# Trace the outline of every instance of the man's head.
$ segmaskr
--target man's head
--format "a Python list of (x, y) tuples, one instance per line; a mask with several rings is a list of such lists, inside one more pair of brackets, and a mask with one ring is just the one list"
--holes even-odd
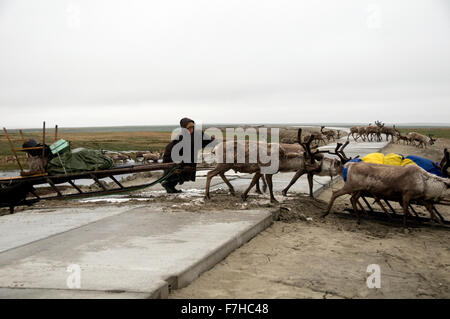
[(189, 134), (193, 134), (195, 125), (195, 122), (192, 120), (188, 118), (184, 118), (180, 120), (180, 125), (182, 128), (186, 128), (191, 133)]

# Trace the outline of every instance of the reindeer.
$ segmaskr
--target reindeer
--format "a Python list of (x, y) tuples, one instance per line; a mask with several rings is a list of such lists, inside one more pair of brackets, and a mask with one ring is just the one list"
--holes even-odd
[[(293, 151), (292, 145), (246, 141), (227, 141), (217, 145), (216, 147), (223, 150), (221, 162), (217, 163), (214, 169), (208, 172), (207, 177), (205, 191), (205, 200), (210, 198), (209, 192), (211, 180), (214, 176), (219, 175), (228, 186), (232, 195), (235, 195), (234, 188), (225, 176), (225, 172), (232, 168), (235, 172), (250, 173), (254, 175), (249, 186), (242, 195), (242, 199), (245, 201), (251, 188), (256, 184), (262, 175), (261, 170), (264, 166), (268, 166), (271, 164), (261, 163), (258, 150), (262, 147), (268, 149), (269, 157), (273, 146), (278, 152), (279, 166), (277, 172), (282, 172), (296, 170), (305, 165), (310, 165), (315, 167), (315, 169), (320, 169), (320, 163), (314, 157), (305, 161), (305, 157), (301, 155), (298, 151)], [(270, 202), (278, 202), (275, 198), (273, 193), (272, 174), (264, 174), (270, 193)], [(229, 163), (225, 162), (227, 149), (234, 150), (233, 162)], [(250, 154), (258, 154), (256, 163), (249, 163)], [(239, 163), (238, 154), (245, 154), (244, 163)], [(310, 134), (308, 141), (309, 154), (316, 155), (311, 153), (309, 146), (313, 139)], [(298, 133), (301, 134), (301, 128)]]
[[(253, 187), (262, 175), (261, 173), (261, 169), (264, 165), (259, 158), (259, 147), (266, 147), (271, 150), (272, 148), (272, 143), (267, 143), (248, 141), (237, 141), (231, 140), (218, 144), (217, 148), (223, 148), (223, 162), (217, 163), (213, 170), (208, 172), (207, 177), (205, 191), (205, 199), (210, 199), (209, 191), (211, 180), (214, 176), (219, 175), (227, 185), (232, 195), (236, 195), (233, 187), (226, 177), (225, 172), (231, 169), (237, 172), (248, 173), (254, 174), (250, 185), (242, 195), (242, 199), (245, 201), (251, 188)], [(278, 147), (279, 153), (280, 169), (285, 166), (289, 166), (297, 163), (300, 157), (297, 153), (289, 154), (285, 152), (282, 146)], [(271, 202), (277, 202), (273, 194), (272, 174), (265, 174), (265, 178), (269, 188)], [(226, 157), (227, 149), (234, 151), (233, 163), (226, 163)], [(258, 154), (256, 163), (250, 163), (249, 159), (251, 152)], [(238, 154), (245, 154), (244, 163), (239, 163)], [(280, 146), (279, 144), (275, 144), (274, 147)]]
[[(307, 142), (301, 144), (301, 128), (298, 131), (298, 139), (301, 145), (282, 144), (278, 144), (279, 154), (279, 167), (278, 172), (282, 172), (297, 171), (287, 188), (283, 191), (283, 195), (286, 195), (287, 191), (295, 182), (298, 178), (306, 172), (310, 175), (309, 179), (310, 185), (310, 194), (312, 197), (312, 174), (332, 176), (338, 174), (340, 167), (340, 162), (335, 160), (324, 158), (322, 153), (331, 153), (328, 151), (318, 151), (316, 147), (309, 146), (314, 139), (310, 134), (307, 138)], [(209, 190), (212, 177), (219, 174), (229, 188), (232, 195), (235, 194), (234, 189), (227, 179), (224, 174), (227, 170), (232, 169), (236, 171), (255, 174), (250, 185), (245, 191), (242, 196), (244, 201), (247, 199), (249, 191), (259, 180), (262, 176), (261, 171), (262, 163), (249, 163), (248, 159), (250, 150), (255, 151), (255, 147), (269, 147), (264, 143), (237, 142), (229, 141), (217, 146), (223, 148), (225, 154), (227, 146), (234, 150), (234, 163), (218, 163), (214, 169), (208, 172), (207, 176), (205, 198), (209, 200)], [(273, 194), (272, 177), (273, 174), (264, 174), (270, 193), (270, 198), (271, 202), (277, 202)], [(245, 151), (245, 163), (237, 163), (237, 155), (240, 147), (240, 152)]]
[[(327, 151), (320, 151), (316, 150), (313, 154), (307, 142), (303, 145), (300, 141), (302, 148), (308, 153), (303, 156), (305, 161), (312, 158), (319, 161), (320, 165), (318, 168), (317, 165), (306, 164), (296, 171), (296, 173), (293, 177), (289, 183), (282, 191), (282, 195), (286, 196), (289, 189), (302, 175), (307, 174), (309, 189), (309, 196), (314, 199), (313, 192), (313, 175), (322, 176), (328, 176), (331, 178), (339, 174), (342, 170), (342, 164), (339, 160), (322, 157), (321, 153), (328, 153), (334, 155), (338, 155), (337, 153), (342, 144), (338, 143), (334, 153)], [(299, 130), (299, 136), (298, 138), (301, 142), (301, 130)]]
[(369, 137), (368, 133), (371, 127), (372, 127), (370, 122), (368, 126), (362, 126), (356, 127), (357, 129), (357, 134), (356, 138), (355, 138), (352, 133), (352, 136), (356, 142), (358, 138), (360, 138), (365, 142)]
[[(404, 213), (403, 222), (403, 226), (406, 226), (406, 221), (407, 215), (410, 215), (408, 208), (411, 201), (421, 202), (430, 213), (432, 218), (436, 217), (432, 208), (432, 202), (450, 198), (450, 181), (427, 172), (423, 169), (416, 165), (396, 166), (392, 166), (363, 162), (351, 162), (344, 165), (348, 170), (347, 175), (347, 179), (344, 185), (340, 190), (334, 191), (325, 212), (322, 217), (324, 217), (328, 215), (336, 198), (346, 194), (351, 194), (351, 202), (359, 223), (360, 219), (357, 207), (358, 200), (361, 196), (368, 195), (375, 197), (377, 199), (383, 198), (393, 200), (399, 200)], [(447, 170), (449, 165), (449, 157), (448, 152), (445, 152), (445, 160), (441, 161), (442, 168)]]
[(384, 123), (382, 123), (378, 121), (375, 122), (376, 126), (371, 126), (370, 123), (368, 127), (366, 127), (366, 134), (368, 138), (369, 141), (373, 141), (375, 135), (376, 137), (378, 142), (381, 141), (381, 130), (384, 126)]
[[(350, 128), (350, 132), (348, 136), (348, 137), (352, 136), (355, 141), (357, 141), (359, 129), (361, 127), (357, 126), (355, 126)], [(355, 136), (356, 133), (356, 138)]]
[(416, 146), (420, 147), (421, 146), (425, 149), (427, 144), (432, 145), (434, 144), (437, 139), (433, 138), (433, 135), (431, 134), (428, 135), (428, 137), (423, 135), (416, 132), (409, 132), (407, 136), (411, 142), (416, 142), (420, 143)]
[(133, 155), (136, 162), (138, 158), (143, 158), (143, 155), (147, 152), (143, 151), (137, 151), (133, 153)]
[[(267, 189), (267, 184), (265, 179), (263, 175), (261, 175), (260, 179), (258, 179), (255, 185), (256, 189), (256, 193), (261, 194), (265, 193)], [(211, 150), (211, 154), (216, 155), (217, 149), (220, 144), (218, 144)], [(234, 189), (232, 186), (230, 187), (227, 182), (227, 184), (230, 189), (230, 193), (234, 196), (235, 194)], [(284, 143), (283, 145), (288, 148), (288, 147), (293, 144), (289, 143)], [(260, 181), (261, 179), (263, 183), (263, 188), (262, 186), (263, 191), (261, 191), (260, 185)], [(223, 177), (219, 174), (222, 178), (224, 181), (227, 180), (225, 176)], [(209, 195), (207, 198), (209, 199)]]
[[(360, 138), (365, 142), (366, 140), (366, 127), (364, 126), (356, 126), (350, 128), (350, 132), (347, 138), (347, 141), (351, 135), (355, 141), (357, 141), (359, 137)], [(356, 133), (356, 137), (355, 135)], [(370, 127), (370, 124), (369, 125)]]
[(337, 139), (340, 139), (341, 137), (341, 130), (337, 130), (336, 133), (337, 131)]
[(325, 138), (327, 137), (323, 134), (319, 132), (312, 132), (311, 134), (307, 135), (305, 139), (308, 140), (309, 140), (310, 137), (312, 141), (317, 142), (317, 145), (320, 145), (320, 142), (323, 142), (324, 146), (326, 143)]
[(128, 155), (123, 153), (119, 153), (111, 154), (106, 153), (103, 155), (105, 155), (112, 159), (115, 163), (118, 162), (125, 162), (129, 159), (131, 159), (132, 158)]
[(144, 153), (142, 157), (143, 157), (143, 161), (148, 163), (149, 162), (151, 161), (156, 163), (160, 158), (161, 160), (161, 154), (158, 152), (155, 153), (149, 152), (145, 153)]
[(395, 134), (393, 135), (397, 137), (397, 139), (396, 143), (399, 143), (399, 141), (403, 141), (405, 143), (402, 143), (407, 145), (410, 144), (410, 140), (408, 136), (402, 134), (399, 130), (395, 128), (395, 126), (394, 125)]
[[(298, 152), (303, 158), (304, 163), (301, 168), (296, 170), (296, 173), (286, 187), (282, 191), (282, 196), (287, 196), (287, 193), (290, 188), (302, 175), (307, 174), (309, 189), (309, 196), (313, 199), (313, 175), (322, 176), (330, 176), (330, 178), (339, 174), (340, 170), (341, 162), (335, 159), (325, 158), (321, 153), (327, 153), (336, 155), (337, 148), (342, 144), (338, 145), (334, 153), (327, 151), (318, 151), (316, 147), (310, 147), (309, 145), (311, 140), (301, 143), (301, 129), (299, 129), (297, 141), (300, 141), (297, 145), (288, 145), (292, 148), (288, 152)], [(312, 158), (320, 162), (320, 166), (313, 165), (307, 161)], [(287, 145), (281, 144), (286, 148), (289, 146)], [(307, 135), (307, 139), (311, 139), (311, 137)], [(256, 190), (259, 194), (260, 191)], [(312, 153), (313, 149), (315, 153)]]
[(324, 131), (325, 126), (321, 126), (321, 131), (322, 135), (324, 135), (327, 139), (329, 142), (332, 138), (333, 141), (335, 141), (336, 132), (333, 130), (326, 130)]
[(403, 144), (409, 145), (411, 141), (410, 140), (408, 137), (408, 136), (403, 135), (399, 132), (398, 131), (397, 138), (397, 143), (399, 143), (399, 141), (403, 141)]
[(386, 141), (389, 141), (389, 135), (391, 138), (392, 143), (394, 140), (394, 136), (398, 135), (396, 133), (396, 129), (394, 124), (392, 128), (384, 126), (384, 124), (383, 122), (380, 132), (381, 134), (385, 134), (386, 138)]

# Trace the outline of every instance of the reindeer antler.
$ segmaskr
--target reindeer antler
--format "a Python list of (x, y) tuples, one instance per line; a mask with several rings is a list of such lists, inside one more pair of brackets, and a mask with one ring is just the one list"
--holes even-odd
[(301, 136), (302, 134), (302, 128), (299, 128), (298, 130), (297, 137), (297, 141), (301, 146), (302, 142)]
[(348, 158), (344, 152), (344, 148), (349, 144), (349, 141), (346, 141), (344, 145), (342, 145), (338, 151), (338, 153), (341, 155), (339, 156), (343, 163), (344, 164), (349, 161), (353, 159), (352, 158)]
[(311, 164), (314, 164), (315, 157), (315, 153), (312, 153), (310, 145), (313, 140), (313, 136), (311, 134), (306, 142), (301, 144), (307, 152), (307, 154), (310, 158)]
[(318, 152), (319, 151), (315, 151), (314, 154), (311, 150), (311, 146), (310, 145), (314, 138), (312, 135), (309, 135), (308, 139), (304, 142), (302, 142), (302, 138), (301, 137), (302, 133), (302, 129), (300, 128), (299, 127), (297, 136), (298, 142), (303, 148), (306, 152), (305, 153), (305, 159), (309, 158), (311, 162), (311, 164), (314, 164), (315, 159), (316, 161), (316, 156)]
[(345, 144), (339, 143), (337, 143), (335, 150), (332, 152), (328, 150), (324, 151), (319, 151), (319, 153), (327, 153), (333, 155), (335, 155), (339, 157), (343, 164), (350, 160), (350, 159), (347, 158), (345, 154), (342, 150), (350, 143), (347, 140)]
[(327, 153), (333, 155), (339, 156), (338, 151), (339, 149), (342, 145), (342, 143), (337, 143), (336, 147), (334, 152), (332, 152), (328, 150), (323, 150), (317, 152), (321, 153)]

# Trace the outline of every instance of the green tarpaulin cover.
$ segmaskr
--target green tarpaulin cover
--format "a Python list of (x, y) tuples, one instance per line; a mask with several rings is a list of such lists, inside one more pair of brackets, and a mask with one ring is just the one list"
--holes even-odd
[(60, 153), (60, 157), (56, 156), (47, 164), (47, 173), (50, 175), (72, 174), (87, 171), (109, 169), (114, 166), (113, 160), (103, 154), (99, 151), (82, 148), (77, 148), (73, 150)]

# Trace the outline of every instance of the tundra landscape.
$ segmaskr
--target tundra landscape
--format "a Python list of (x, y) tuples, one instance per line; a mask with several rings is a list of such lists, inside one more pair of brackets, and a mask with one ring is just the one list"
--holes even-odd
[[(360, 224), (348, 210), (352, 208), (350, 194), (337, 198), (327, 218), (322, 218), (332, 193), (345, 185), (339, 174), (333, 173), (334, 181), (326, 186), (312, 198), (308, 193), (274, 191), (274, 202), (270, 197), (270, 192), (259, 194), (249, 188), (247, 196), (239, 190), (230, 195), (226, 186), (213, 189), (210, 198), (204, 198), (204, 179), (179, 194), (165, 194), (157, 187), (132, 192), (119, 198), (125, 201), (116, 202), (100, 197), (96, 201), (70, 200), (41, 201), (29, 208), (22, 206), (16, 207), (16, 213), (43, 214), (62, 208), (117, 207), (125, 207), (135, 205), (157, 206), (166, 211), (186, 210), (202, 216), (229, 209), (238, 210), (243, 214), (252, 209), (267, 210), (274, 215), (274, 223), (251, 240), (236, 250), (185, 288), (171, 291), (169, 298), (450, 298), (450, 283), (448, 275), (450, 264), (449, 246), (450, 232), (436, 221), (423, 224), (410, 217), (406, 228), (402, 226), (402, 219), (375, 218), (366, 214), (360, 216)], [(133, 156), (161, 150), (170, 137), (168, 132), (85, 133), (60, 134), (76, 146), (93, 147), (121, 154), (129, 154), (125, 161), (141, 160)], [(383, 148), (382, 153), (414, 154), (437, 161), (442, 159), (442, 150), (450, 147), (449, 128), (420, 129), (402, 128), (392, 141)], [(413, 131), (427, 134), (431, 132), (437, 139), (432, 146), (422, 147), (418, 144), (406, 143), (397, 137)], [(382, 289), (366, 289), (367, 267), (370, 263), (380, 265), (382, 273)], [(163, 173), (156, 171), (128, 176), (121, 181), (125, 186), (157, 179)], [(283, 128), (279, 139), (294, 149), (303, 148), (297, 142), (297, 129)], [(305, 140), (320, 133), (323, 127), (302, 127)], [(439, 211), (446, 220), (450, 220), (450, 210), (448, 206), (440, 206)], [(414, 209), (423, 217), (429, 217), (427, 210), (421, 205)], [(213, 165), (200, 166), (200, 176), (214, 169)], [(339, 134), (341, 139), (345, 142), (349, 129), (343, 128)], [(324, 137), (325, 143), (316, 140), (317, 145), (323, 146), (334, 142)], [(250, 183), (253, 174), (242, 174), (242, 178)], [(81, 186), (85, 189), (99, 189), (96, 184)], [(6, 216), (10, 211), (6, 208), (1, 208), (0, 213)], [(43, 188), (38, 190), (42, 195), (52, 190)], [(401, 213), (401, 205), (393, 203), (395, 209)], [(2, 150), (7, 149), (2, 135)], [(39, 138), (38, 133), (28, 135)], [(350, 145), (357, 143), (351, 139)], [(312, 175), (316, 184), (318, 179)]]

